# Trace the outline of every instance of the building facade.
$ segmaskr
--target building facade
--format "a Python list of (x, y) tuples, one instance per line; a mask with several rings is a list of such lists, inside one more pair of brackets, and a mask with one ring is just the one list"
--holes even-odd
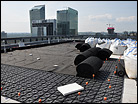
[(63, 10), (58, 10), (57, 13), (57, 35), (78, 35), (78, 11), (68, 7), (67, 9)]
[(108, 34), (114, 34), (114, 29), (115, 31), (114, 27), (109, 27), (107, 28)]
[(32, 36), (43, 36), (56, 35), (56, 20), (54, 19), (49, 19), (45, 20), (36, 20), (32, 21)]
[(32, 21), (37, 20), (45, 20), (45, 5), (37, 5), (39, 6), (35, 6), (29, 11), (30, 15), (30, 24), (31, 34), (32, 32)]

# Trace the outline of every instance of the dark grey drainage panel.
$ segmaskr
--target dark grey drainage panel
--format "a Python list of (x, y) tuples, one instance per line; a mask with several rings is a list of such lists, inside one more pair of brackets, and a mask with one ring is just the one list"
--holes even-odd
[[(47, 72), (43, 70), (41, 70), (26, 68), (14, 66), (3, 64), (1, 64), (1, 82), (4, 82), (5, 84), (0, 83), (2, 88), (1, 95), (18, 101), (24, 103), (39, 103), (40, 98), (42, 103), (121, 103), (122, 97), (123, 88), (124, 78), (114, 74), (115, 66), (118, 62), (119, 61), (114, 59), (110, 59), (106, 61), (100, 69), (97, 75), (95, 75), (95, 78), (86, 78), (78, 77), (70, 75), (55, 73), (51, 72)], [(78, 93), (74, 93), (66, 96), (63, 96), (57, 89), (58, 86), (69, 84), (75, 82), (79, 84), (84, 87), (84, 89), (81, 93), (79, 96)], [(120, 63), (124, 65), (123, 60), (120, 60)], [(104, 101), (104, 97), (108, 97), (106, 101)], [(18, 92), (20, 92), (20, 96), (18, 96)], [(86, 85), (86, 82), (88, 82), (88, 85)], [(111, 85), (111, 88), (109, 88), (109, 85)], [(110, 81), (107, 80), (110, 79)]]

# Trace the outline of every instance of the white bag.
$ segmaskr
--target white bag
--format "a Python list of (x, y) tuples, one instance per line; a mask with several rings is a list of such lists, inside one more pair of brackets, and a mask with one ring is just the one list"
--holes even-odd
[(127, 45), (123, 43), (119, 38), (118, 40), (116, 40), (110, 45), (110, 49), (113, 53), (114, 54), (118, 55), (122, 55), (126, 49), (127, 47)]
[(100, 43), (104, 42), (104, 40), (99, 38), (98, 39), (98, 43)]
[(19, 47), (24, 47), (26, 45), (22, 42), (20, 42), (18, 43)]
[(87, 38), (85, 41), (85, 43), (88, 43), (91, 47), (91, 48), (95, 47), (98, 41), (97, 37), (96, 39), (95, 39), (91, 37)]
[[(105, 48), (109, 49), (112, 42), (108, 39), (102, 41), (106, 43), (100, 44), (96, 44), (96, 47)], [(100, 42), (101, 42), (101, 41), (100, 40)]]
[(129, 78), (137, 78), (137, 47), (130, 47), (132, 48), (128, 48), (128, 49), (124, 51), (124, 61), (126, 74), (127, 74)]

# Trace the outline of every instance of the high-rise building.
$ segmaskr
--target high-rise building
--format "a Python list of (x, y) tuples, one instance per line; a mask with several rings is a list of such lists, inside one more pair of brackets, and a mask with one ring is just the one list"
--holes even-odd
[(54, 19), (47, 19), (45, 20), (34, 20), (32, 23), (32, 32), (33, 36), (43, 36), (56, 35), (56, 20)]
[[(31, 34), (32, 32), (32, 21), (37, 20), (45, 20), (45, 5), (36, 5), (38, 6), (34, 6), (29, 12), (30, 12), (30, 24)], [(32, 33), (32, 35), (33, 35), (33, 34)]]
[(67, 8), (63, 10), (58, 10), (57, 13), (57, 35), (78, 35), (78, 11), (68, 7), (69, 8)]

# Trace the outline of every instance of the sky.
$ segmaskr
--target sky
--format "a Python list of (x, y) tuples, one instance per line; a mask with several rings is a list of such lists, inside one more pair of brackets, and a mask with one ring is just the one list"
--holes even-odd
[(78, 11), (78, 32), (107, 32), (107, 29), (108, 25), (106, 24), (112, 24), (109, 26), (113, 26), (115, 28), (115, 32), (132, 31), (137, 31), (137, 1), (1, 1), (1, 31), (4, 31), (8, 33), (15, 32), (29, 32), (30, 34), (30, 21), (29, 10), (33, 8), (34, 6), (39, 5), (45, 5), (45, 19), (56, 19), (56, 14), (57, 10), (61, 9), (65, 9), (66, 7), (70, 7)]

